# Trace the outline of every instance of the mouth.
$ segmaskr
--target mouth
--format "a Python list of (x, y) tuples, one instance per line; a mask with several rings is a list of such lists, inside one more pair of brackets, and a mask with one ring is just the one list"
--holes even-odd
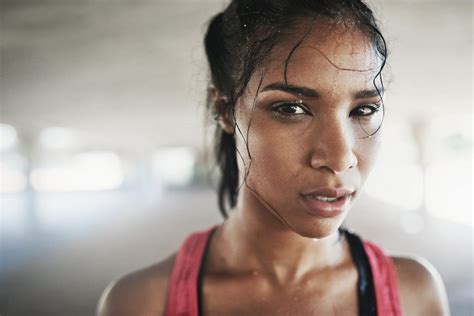
[[(348, 209), (351, 203), (356, 192), (353, 190), (349, 190), (343, 189), (336, 192), (338, 190), (330, 189), (325, 189), (314, 193), (304, 194), (302, 195), (302, 199), (307, 208), (311, 214), (317, 216), (326, 218), (330, 218), (338, 216)], [(325, 194), (320, 191), (326, 191)]]

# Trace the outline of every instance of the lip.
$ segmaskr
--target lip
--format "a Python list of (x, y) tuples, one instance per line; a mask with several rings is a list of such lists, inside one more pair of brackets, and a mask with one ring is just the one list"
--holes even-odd
[(305, 193), (303, 193), (303, 196), (310, 195), (324, 196), (334, 198), (338, 198), (347, 195), (349, 195), (353, 194), (355, 190), (352, 190), (347, 188), (341, 187), (337, 188), (325, 187), (327, 188), (323, 188), (309, 192)]
[[(344, 212), (350, 204), (353, 198), (354, 190), (343, 188), (324, 188), (318, 190), (303, 194), (302, 195), (302, 199), (312, 215), (326, 218), (330, 218), (338, 216)], [(315, 196), (323, 196), (327, 197), (338, 198), (338, 200), (331, 202), (327, 202), (321, 201), (315, 198)]]

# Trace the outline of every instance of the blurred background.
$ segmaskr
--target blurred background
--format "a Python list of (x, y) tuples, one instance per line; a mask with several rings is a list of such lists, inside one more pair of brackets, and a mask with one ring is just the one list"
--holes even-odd
[[(208, 19), (224, 7), (226, 0), (127, 1), (119, 0), (1, 0), (0, 58), (0, 208), (0, 315), (93, 315), (99, 295), (109, 281), (127, 272), (153, 263), (172, 253), (190, 232), (221, 222), (212, 181), (212, 166), (209, 162), (211, 135), (204, 112), (208, 73), (205, 65), (202, 41)], [(380, 159), (366, 187), (366, 194), (355, 204), (346, 224), (394, 253), (406, 253), (424, 256), (439, 270), (445, 282), (453, 315), (472, 315), (473, 311), (472, 122), (472, 26), (473, 8), (470, 0), (372, 0), (391, 50), (387, 74), (390, 82), (386, 102), (385, 140)]]

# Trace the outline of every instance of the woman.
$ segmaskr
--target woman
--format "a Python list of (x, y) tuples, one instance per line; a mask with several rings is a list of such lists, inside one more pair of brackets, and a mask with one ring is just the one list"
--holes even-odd
[(402, 315), (444, 315), (449, 314), (442, 280), (430, 265), (415, 259), (386, 256), (380, 248), (341, 228), (345, 216), (360, 192), (377, 156), (384, 113), (382, 72), (387, 56), (385, 43), (370, 9), (361, 1), (234, 1), (211, 21), (205, 39), (206, 51), (211, 72), (209, 107), (217, 122), (216, 153), (222, 176), (219, 188), (219, 206), (226, 219), (222, 225), (191, 235), (176, 254), (155, 265), (126, 276), (107, 289), (99, 305), (99, 315)]

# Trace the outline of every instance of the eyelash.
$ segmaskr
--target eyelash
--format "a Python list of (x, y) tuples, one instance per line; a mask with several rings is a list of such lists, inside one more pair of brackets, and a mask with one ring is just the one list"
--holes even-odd
[(351, 114), (355, 111), (359, 110), (363, 108), (367, 108), (371, 110), (372, 111), (368, 114), (362, 114), (357, 116), (364, 117), (369, 117), (377, 113), (381, 109), (382, 105), (383, 104), (377, 103), (373, 103), (371, 104), (365, 104), (357, 107), (351, 111)]
[[(301, 102), (281, 102), (272, 105), (271, 109), (273, 114), (286, 118), (294, 118), (298, 116), (303, 115), (309, 114), (309, 112), (306, 108), (302, 106), (304, 104)], [(285, 113), (281, 111), (281, 110), (285, 108), (287, 109), (290, 107), (296, 107), (302, 110), (304, 112), (302, 113)]]
[[(301, 115), (311, 114), (304, 106), (302, 102), (281, 102), (272, 105), (271, 109), (274, 114), (281, 117), (293, 119)], [(382, 105), (378, 103), (372, 103), (370, 104), (364, 104), (357, 107), (350, 112), (351, 115), (362, 117), (369, 117), (377, 113), (381, 109)], [(304, 113), (285, 113), (280, 110), (287, 107), (287, 109), (290, 107), (297, 107), (301, 109)], [(361, 109), (369, 109), (371, 112), (367, 114), (361, 114), (357, 115), (355, 112)]]

